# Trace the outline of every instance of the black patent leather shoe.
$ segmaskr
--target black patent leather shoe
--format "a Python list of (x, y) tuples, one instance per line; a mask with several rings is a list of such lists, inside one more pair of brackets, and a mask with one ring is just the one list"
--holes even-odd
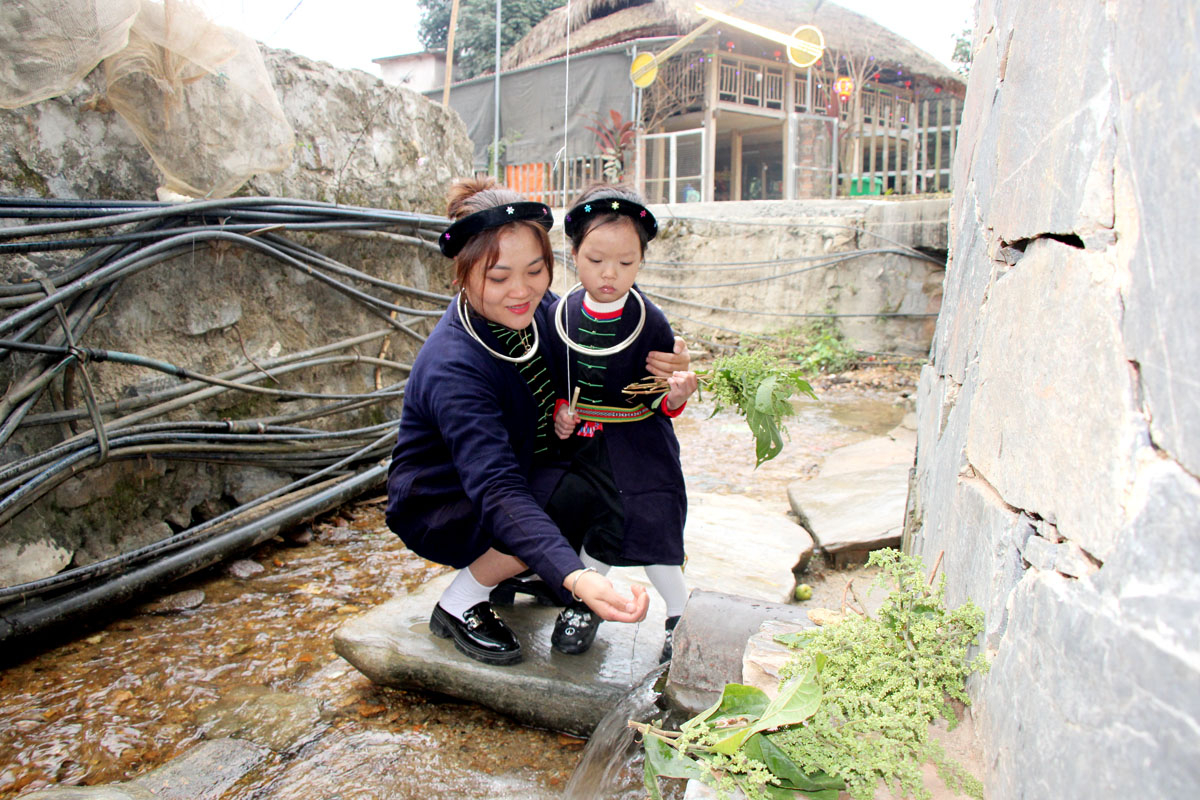
[(460, 620), (436, 605), (431, 617), (430, 628), (432, 633), (441, 638), (453, 638), (455, 646), (462, 653), (476, 660), (493, 665), (507, 665), (519, 662), (522, 657), (521, 646), (515, 635), (495, 613), (488, 601), (482, 601), (464, 612), (464, 620)]
[(592, 645), (596, 637), (599, 625), (603, 620), (584, 603), (578, 601), (569, 605), (558, 615), (552, 634), (551, 641), (553, 649), (561, 653), (574, 655), (586, 652)]

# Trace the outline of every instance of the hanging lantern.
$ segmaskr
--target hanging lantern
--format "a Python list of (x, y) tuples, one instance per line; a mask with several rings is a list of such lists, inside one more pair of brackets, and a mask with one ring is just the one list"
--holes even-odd
[(847, 102), (854, 89), (854, 83), (853, 79), (847, 76), (840, 76), (835, 82), (834, 87), (842, 102)]

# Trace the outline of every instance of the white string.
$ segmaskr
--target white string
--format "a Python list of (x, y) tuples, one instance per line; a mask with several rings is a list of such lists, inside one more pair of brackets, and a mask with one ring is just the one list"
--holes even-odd
[[(566, 53), (564, 63), (564, 113), (562, 157), (563, 173), (563, 207), (567, 208), (567, 176), (569, 167), (568, 152), (569, 96), (569, 69), (571, 49), (570, 35), (571, 31), (571, 2), (567, 0), (566, 13)], [(565, 246), (565, 227), (564, 229), (564, 248)]]
[[(569, 112), (569, 68), (571, 49), (570, 35), (571, 31), (571, 1), (567, 0), (566, 11), (566, 52), (564, 64), (564, 107), (563, 146), (560, 152), (562, 159), (561, 163), (562, 169), (561, 173), (563, 181), (563, 209), (567, 209), (567, 176), (569, 168), (569, 162), (567, 157)], [(566, 396), (572, 397), (573, 388), (571, 377), (571, 358), (569, 353), (566, 362), (566, 377), (567, 381)], [(568, 256), (568, 244), (564, 224), (561, 230), (563, 244), (562, 249), (564, 256), (564, 270)], [(560, 304), (565, 306), (566, 296), (560, 299)]]

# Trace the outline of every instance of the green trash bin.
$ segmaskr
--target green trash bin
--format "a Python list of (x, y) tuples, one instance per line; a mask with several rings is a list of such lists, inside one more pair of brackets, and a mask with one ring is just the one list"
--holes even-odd
[(882, 179), (876, 176), (862, 176), (850, 179), (850, 196), (878, 195), (882, 195)]

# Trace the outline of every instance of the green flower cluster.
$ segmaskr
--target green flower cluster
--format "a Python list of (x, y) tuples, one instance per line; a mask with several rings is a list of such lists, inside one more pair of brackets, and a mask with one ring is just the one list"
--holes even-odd
[(953, 725), (958, 723), (949, 699), (969, 704), (964, 682), (972, 672), (988, 668), (982, 654), (969, 658), (969, 651), (983, 627), (983, 612), (970, 601), (952, 610), (944, 606), (944, 574), (933, 587), (926, 582), (920, 559), (890, 549), (873, 552), (868, 562), (882, 567), (877, 583), (894, 587), (875, 617), (852, 615), (839, 623), (779, 638), (797, 650), (796, 656), (781, 671), (781, 677), (801, 674), (819, 662), (823, 703), (806, 725), (778, 733), (776, 743), (797, 762), (845, 778), (848, 792), (857, 800), (870, 800), (879, 780), (898, 785), (905, 794), (921, 799), (930, 796), (922, 781), (921, 764), (932, 761), (952, 787), (982, 797), (982, 785), (946, 759), (937, 744), (928, 738), (929, 727), (940, 714)]
[(868, 562), (880, 567), (879, 583), (894, 587), (876, 615), (851, 615), (837, 623), (776, 638), (797, 651), (782, 671), (780, 694), (772, 701), (757, 688), (730, 683), (716, 704), (672, 733), (651, 725), (633, 725), (644, 732), (646, 786), (652, 798), (659, 798), (658, 777), (695, 778), (714, 786), (723, 794), (736, 789), (752, 800), (806, 797), (815, 800), (834, 800), (842, 789), (857, 800), (871, 800), (880, 781), (899, 788), (906, 797), (929, 798), (920, 770), (923, 763), (934, 762), (949, 787), (982, 799), (982, 783), (948, 758), (937, 742), (929, 739), (929, 728), (939, 715), (957, 724), (951, 700), (969, 703), (964, 684), (970, 673), (988, 668), (981, 654), (971, 658), (969, 652), (983, 626), (983, 613), (970, 601), (951, 611), (944, 606), (944, 576), (934, 587), (925, 581), (921, 560), (891, 549), (874, 552)]

